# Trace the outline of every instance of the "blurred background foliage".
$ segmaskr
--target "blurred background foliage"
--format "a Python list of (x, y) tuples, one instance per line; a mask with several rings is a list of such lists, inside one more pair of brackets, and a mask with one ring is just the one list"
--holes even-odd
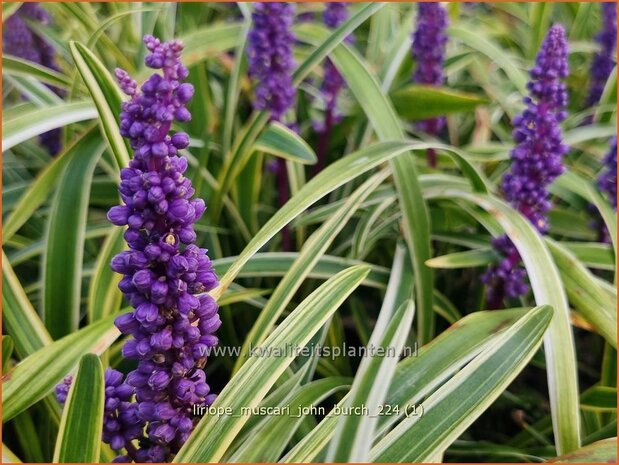
[[(251, 4), (221, 3), (133, 3), (44, 3), (52, 19), (47, 26), (30, 21), (29, 26), (54, 46), (59, 70), (52, 70), (3, 54), (3, 335), (3, 372), (61, 337), (83, 330), (75, 356), (90, 351), (101, 354), (102, 363), (128, 372), (133, 366), (120, 356), (121, 339), (112, 331), (110, 317), (126, 305), (116, 287), (119, 278), (108, 269), (109, 258), (123, 247), (121, 231), (109, 223), (104, 214), (117, 202), (118, 169), (129, 152), (110, 133), (119, 110), (120, 94), (99, 67), (111, 73), (119, 65), (135, 76), (147, 77), (141, 38), (148, 33), (166, 39), (177, 37), (185, 42), (184, 60), (196, 91), (189, 108), (194, 118), (184, 127), (191, 138), (188, 175), (209, 209), (197, 226), (199, 246), (208, 248), (220, 278), (279, 208), (271, 162), (277, 154), (286, 158), (293, 200), (312, 177), (324, 107), (319, 91), (324, 60), (312, 66), (299, 82), (295, 115), (300, 137), (280, 131), (252, 110), (253, 86), (247, 75), (244, 51)], [(570, 302), (569, 314), (576, 351), (579, 392), (582, 444), (616, 436), (616, 329), (615, 251), (612, 244), (601, 243), (593, 226), (602, 208), (613, 225), (617, 218), (594, 184), (611, 136), (616, 135), (616, 68), (598, 105), (588, 108), (584, 105), (601, 21), (598, 3), (446, 3), (450, 20), (445, 86), (433, 94), (410, 86), (414, 64), (409, 47), (417, 9), (414, 3), (386, 4), (355, 29), (354, 53), (366, 75), (340, 69), (350, 87), (339, 98), (343, 120), (333, 128), (326, 153), (328, 166), (355, 151), (395, 137), (380, 131), (380, 121), (389, 126), (389, 115), (373, 100), (377, 94), (394, 108), (408, 138), (438, 146), (438, 168), (427, 167), (421, 147), (412, 155), (430, 220), (431, 268), (432, 335), (419, 338), (420, 323), (414, 322), (406, 344), (426, 343), (463, 318), (486, 309), (480, 276), (496, 257), (490, 247), (491, 233), (503, 230), (483, 201), (450, 194), (451, 189), (470, 193), (472, 176), (433, 140), (416, 130), (414, 120), (446, 113), (448, 128), (439, 142), (460, 149), (465, 161), (477, 170), (492, 199), (502, 197), (497, 186), (508, 165), (513, 116), (522, 110), (528, 71), (549, 26), (559, 21), (566, 28), (570, 42), (569, 117), (563, 124), (568, 172), (551, 187), (556, 204), (550, 215), (550, 236), (558, 245), (552, 257)], [(404, 264), (398, 273), (407, 297), (413, 296), (413, 276), (402, 223), (403, 213), (392, 178), (385, 173), (344, 223), (322, 237), (329, 244), (300, 286), (289, 292), (277, 314), (281, 321), (326, 279), (356, 263), (370, 264), (370, 273), (313, 340), (332, 346), (367, 345), (381, 308), (400, 245)], [(544, 350), (540, 349), (491, 406), (475, 411), (477, 420), (444, 451), (444, 461), (540, 461), (559, 455), (553, 435)], [(373, 173), (391, 169), (384, 162), (374, 170), (351, 179), (290, 218), (293, 248), (284, 252), (279, 234), (252, 255), (220, 300), (222, 321), (220, 346), (242, 347), (262, 310), (312, 234), (325, 224)], [(24, 461), (50, 461), (55, 447), (60, 409), (47, 394), (51, 385), (76, 366), (76, 358), (67, 358), (66, 366), (56, 368), (4, 427), (4, 444)], [(314, 21), (297, 21), (296, 63), (307, 63), (328, 34), (319, 26), (322, 3), (298, 3), (296, 17), (313, 12)], [(354, 376), (360, 364), (359, 357), (321, 358), (304, 381)], [(240, 365), (234, 356), (211, 357), (206, 368), (212, 390), (220, 392)], [(61, 130), (61, 151), (52, 158), (36, 136), (56, 126)], [(321, 418), (305, 417), (280, 452), (288, 451), (302, 440)], [(536, 295), (507, 303), (510, 308), (546, 304)], [(451, 347), (455, 372), (468, 361), (457, 345)], [(324, 395), (326, 406), (343, 399), (342, 389)], [(498, 331), (480, 325), (476, 340)], [(351, 15), (362, 14), (367, 4), (350, 5)], [(18, 4), (3, 4), (4, 22)], [(25, 375), (46, 378), (43, 365)], [(337, 67), (353, 66), (342, 52)], [(258, 336), (263, 340), (272, 330), (268, 324)], [(355, 89), (368, 89), (366, 103)], [(415, 320), (427, 312), (417, 305)], [(540, 259), (531, 245), (531, 260)], [(304, 365), (297, 360), (292, 372)]]

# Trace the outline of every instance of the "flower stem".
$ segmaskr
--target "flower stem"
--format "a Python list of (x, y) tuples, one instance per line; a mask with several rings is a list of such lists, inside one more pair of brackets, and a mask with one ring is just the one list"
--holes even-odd
[[(277, 186), (278, 200), (279, 207), (282, 207), (289, 199), (286, 161), (282, 159), (277, 160), (276, 182)], [(290, 230), (287, 224), (282, 230), (282, 247), (284, 251), (291, 251), (292, 249)]]
[(326, 162), (332, 126), (333, 124), (333, 111), (331, 108), (327, 108), (325, 112), (325, 119), (324, 126), (323, 130), (319, 134), (318, 147), (317, 154), (318, 160), (313, 170), (313, 174), (314, 176), (320, 172), (326, 166)]

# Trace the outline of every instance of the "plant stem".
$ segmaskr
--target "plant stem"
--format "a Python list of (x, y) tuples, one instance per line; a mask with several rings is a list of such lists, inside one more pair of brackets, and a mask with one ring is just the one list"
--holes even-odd
[[(288, 187), (288, 183), (286, 161), (282, 159), (278, 159), (277, 162), (276, 179), (279, 207), (281, 207), (289, 200)], [(290, 230), (287, 224), (282, 230), (282, 245), (283, 251), (291, 251), (292, 247)]]
[(333, 124), (333, 111), (331, 108), (327, 108), (325, 112), (325, 121), (323, 130), (319, 134), (318, 147), (317, 154), (318, 160), (313, 170), (313, 174), (314, 176), (320, 172), (326, 165), (331, 132)]

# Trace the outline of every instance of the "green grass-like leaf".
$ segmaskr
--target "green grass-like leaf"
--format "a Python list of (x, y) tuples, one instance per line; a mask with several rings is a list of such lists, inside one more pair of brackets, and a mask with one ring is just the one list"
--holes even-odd
[(263, 463), (276, 462), (303, 420), (301, 409), (314, 407), (319, 405), (321, 401), (333, 394), (350, 386), (350, 379), (343, 377), (330, 377), (318, 380), (302, 386), (285, 398), (279, 406), (291, 408), (290, 415), (275, 415), (268, 417), (259, 425), (252, 429), (253, 434), (244, 441), (241, 446), (227, 461), (238, 463)]
[(10, 263), (3, 250), (2, 255), (2, 295), (3, 325), (8, 333), (12, 337), (17, 355), (22, 358), (29, 356), (38, 350), (52, 343), (52, 339), (44, 324), (29, 300)]
[(542, 342), (542, 338), (552, 318), (552, 309), (548, 306), (541, 306), (531, 311), (501, 335), (498, 340), (422, 403), (423, 414), (407, 417), (372, 449), (372, 460), (379, 462), (427, 462), (438, 453), (442, 453), (448, 445), (460, 436), (465, 430), (505, 389), (534, 354)]
[(315, 164), (317, 160), (316, 155), (312, 148), (296, 133), (281, 123), (276, 122), (272, 122), (256, 141), (255, 145), (255, 149), (288, 160), (304, 164)]
[(553, 463), (616, 463), (617, 459), (617, 437), (610, 438), (601, 440), (575, 451), (549, 461)]
[(41, 171), (16, 203), (12, 211), (3, 223), (2, 240), (4, 244), (23, 226), (37, 209), (48, 199), (50, 194), (57, 185), (66, 167), (74, 158), (79, 156), (83, 153), (95, 152), (100, 150), (100, 137), (96, 129), (91, 129), (80, 138), (70, 145)]
[(497, 256), (496, 252), (487, 248), (461, 252), (457, 252), (433, 258), (426, 262), (427, 266), (434, 268), (445, 269), (457, 269), (475, 267), (487, 265), (496, 260)]
[(120, 112), (121, 96), (118, 87), (105, 67), (95, 55), (83, 45), (78, 42), (70, 42), (69, 46), (74, 61), (80, 74), (90, 93), (96, 108), (103, 134), (114, 157), (119, 167), (123, 167), (128, 164), (130, 157), (127, 143), (120, 134), (118, 123), (118, 116)]
[(9, 55), (2, 54), (2, 67), (3, 73), (9, 75), (35, 78), (39, 81), (61, 88), (68, 89), (71, 85), (71, 80), (61, 73), (33, 62)]
[[(477, 312), (465, 317), (425, 346), (419, 349), (418, 356), (407, 358), (399, 362), (384, 404), (398, 407), (401, 413), (409, 405), (417, 403), (430, 394), (485, 348), (491, 345), (501, 333), (518, 321), (526, 312), (521, 309), (488, 312)], [(337, 416), (328, 416), (284, 457), (283, 463), (316, 462), (316, 458), (327, 445), (335, 430), (337, 423)], [(390, 427), (404, 415), (388, 415), (380, 417), (377, 433), (383, 434), (389, 431)], [(337, 405), (344, 406), (345, 399)]]
[(14, 347), (13, 339), (7, 335), (2, 335), (2, 371), (3, 373), (8, 371), (10, 365), (11, 357), (13, 353)]
[(335, 239), (338, 233), (342, 230), (361, 203), (386, 177), (386, 173), (379, 173), (364, 183), (351, 195), (340, 209), (313, 234), (306, 240), (300, 252), (271, 296), (267, 304), (260, 314), (246, 338), (240, 355), (235, 364), (235, 372), (247, 359), (250, 346), (259, 344), (266, 339), (272, 326), (273, 326), (305, 279)]
[(122, 300), (122, 293), (118, 291), (117, 286), (121, 278), (119, 274), (112, 271), (110, 265), (111, 259), (125, 247), (123, 236), (124, 231), (123, 228), (113, 228), (101, 247), (90, 283), (88, 295), (88, 312), (89, 322), (91, 323), (114, 313), (118, 310)]
[[(370, 267), (370, 272), (361, 285), (377, 288), (385, 288), (389, 277), (389, 269), (358, 260), (354, 260), (330, 255), (323, 255), (307, 276), (316, 279), (326, 279), (349, 267), (356, 265), (364, 265)], [(286, 274), (298, 257), (299, 252), (264, 252), (254, 254), (250, 259), (246, 261), (242, 269), (236, 276), (240, 278), (247, 277), (280, 277)], [(233, 256), (213, 260), (213, 266), (218, 275), (225, 275), (239, 257)]]
[(216, 296), (220, 295), (231, 283), (247, 261), (280, 230), (298, 215), (327, 194), (348, 181), (364, 173), (383, 162), (412, 149), (424, 149), (432, 146), (432, 144), (409, 142), (386, 142), (377, 144), (344, 157), (328, 167), (301, 188), (262, 228), (252, 239), (221, 279), (219, 287), (211, 292)]
[(2, 143), (2, 152), (8, 150), (20, 143), (54, 129), (63, 127), (72, 123), (93, 119), (97, 117), (97, 113), (91, 101), (78, 101), (76, 102), (63, 103), (42, 108), (35, 108), (28, 112), (22, 113), (15, 117), (2, 122), (2, 130), (3, 134)]
[(89, 202), (90, 188), (95, 167), (103, 151), (97, 148), (98, 140), (91, 138), (91, 146), (80, 152), (69, 161), (59, 179), (56, 194), (52, 201), (46, 236), (46, 245), (43, 261), (43, 312), (45, 324), (53, 338), (58, 338), (77, 330), (80, 317), (80, 301), (84, 246), (84, 240)]
[(556, 446), (558, 451), (565, 452), (577, 449), (580, 445), (580, 426), (576, 360), (573, 335), (569, 317), (569, 309), (564, 289), (556, 265), (538, 232), (528, 221), (504, 202), (493, 197), (453, 190), (447, 190), (436, 194), (440, 197), (465, 200), (480, 206), (491, 214), (500, 224), (517, 248), (526, 268), (537, 305), (551, 305), (555, 312), (544, 342), (550, 398)]
[(250, 359), (229, 382), (213, 404), (213, 408), (231, 408), (233, 415), (209, 416), (201, 420), (191, 436), (175, 457), (175, 463), (192, 462), (216, 462), (221, 458), (248, 418), (244, 415), (238, 416), (242, 407), (251, 408), (259, 404), (273, 384), (295, 358), (289, 347), (303, 347), (361, 282), (370, 270), (366, 267), (359, 266), (350, 268), (336, 275), (317, 289), (298, 306), (271, 335), (262, 345), (265, 351), (274, 351), (264, 357), (255, 357)]
[(345, 405), (352, 408), (367, 407), (369, 415), (351, 415), (339, 417), (337, 426), (326, 457), (327, 462), (368, 462), (371, 443), (368, 439), (373, 437), (384, 400), (393, 377), (398, 359), (411, 326), (414, 312), (414, 301), (407, 301), (396, 311), (386, 328), (377, 327), (370, 340), (370, 350), (384, 350), (384, 356), (371, 356), (363, 358), (356, 375), (349, 396)]
[(448, 88), (417, 85), (410, 85), (391, 94), (391, 99), (397, 112), (402, 118), (413, 121), (460, 112), (473, 110), (479, 105), (488, 104), (488, 100), (476, 95), (468, 93), (456, 91)]
[(2, 392), (2, 401), (3, 409), (2, 422), (6, 422), (50, 393), (58, 382), (74, 368), (83, 355), (90, 352), (101, 355), (118, 337), (119, 333), (113, 324), (114, 316), (111, 316), (88, 326), (65, 337), (35, 352), (23, 360), (10, 371), (3, 375)]
[(617, 315), (615, 310), (617, 306), (616, 292), (613, 298), (598, 284), (597, 280), (587, 268), (573, 255), (558, 243), (546, 237), (547, 246), (552, 254), (566, 289), (569, 299), (588, 322), (592, 324), (611, 346), (616, 349), (617, 343)]
[(81, 358), (77, 372), (69, 392), (65, 405), (56, 444), (53, 462), (58, 463), (97, 463), (100, 456), (105, 397), (104, 392), (104, 380), (103, 367), (98, 357), (93, 354), (86, 354)]

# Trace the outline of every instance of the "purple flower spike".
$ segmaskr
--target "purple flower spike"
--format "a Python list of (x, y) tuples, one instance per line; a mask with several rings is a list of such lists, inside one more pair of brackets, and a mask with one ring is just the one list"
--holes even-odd
[[(333, 113), (336, 109), (338, 95), (340, 91), (345, 85), (345, 81), (331, 60), (328, 59), (325, 64), (324, 75), (324, 80), (321, 87), (321, 91), (324, 97), (327, 111)], [(335, 29), (348, 19), (348, 8), (346, 2), (328, 2), (323, 13), (323, 18), (325, 25), (331, 29)], [(354, 42), (354, 36), (350, 35), (345, 39), (349, 43)], [(332, 114), (333, 122), (337, 122), (338, 115)]]
[[(37, 22), (45, 25), (50, 23), (51, 19), (47, 12), (37, 3), (24, 3), (5, 21), (2, 34), (2, 47), (4, 53), (33, 62), (57, 71), (59, 70), (55, 58), (55, 49), (41, 37), (33, 32), (28, 25), (27, 21)], [(40, 141), (48, 150), (51, 155), (57, 154), (61, 148), (61, 129), (55, 129), (40, 135)], [(52, 86), (47, 86), (58, 95), (62, 96), (63, 92), (59, 89)]]
[(325, 9), (323, 15), (323, 19), (326, 26), (333, 29), (339, 27), (342, 23), (348, 19), (348, 8), (346, 2), (327, 2), (325, 5)]
[(564, 170), (562, 158), (569, 148), (562, 143), (562, 135), (559, 123), (566, 118), (567, 92), (562, 79), (568, 76), (567, 59), (567, 42), (564, 29), (559, 25), (555, 25), (550, 30), (537, 57), (536, 64), (530, 73), (532, 79), (528, 85), (531, 97), (525, 98), (526, 108), (523, 113), (515, 117), (513, 135), (516, 145), (511, 153), (511, 170), (503, 177), (502, 188), (507, 200), (519, 211), (542, 233), (547, 232), (548, 227), (546, 214), (552, 206), (547, 188)]
[[(115, 70), (120, 87), (131, 99), (122, 104), (120, 132), (129, 139), (135, 155), (127, 168), (121, 169), (119, 190), (123, 204), (111, 208), (107, 217), (114, 225), (127, 226), (124, 236), (130, 248), (112, 258), (111, 269), (123, 275), (119, 287), (133, 308), (133, 312), (119, 316), (114, 322), (121, 333), (132, 336), (124, 343), (123, 356), (138, 361), (137, 368), (124, 378), (120, 372), (110, 369), (105, 374), (105, 413), (103, 440), (116, 450), (126, 449), (126, 454), (117, 456), (114, 462), (169, 462), (187, 439), (194, 426), (192, 410), (194, 404), (209, 405), (214, 401), (203, 369), (209, 349), (218, 343), (214, 333), (221, 324), (216, 303), (207, 293), (219, 284), (206, 250), (193, 244), (196, 238), (193, 226), (206, 210), (204, 200), (192, 198), (194, 191), (190, 180), (183, 176), (188, 166), (186, 158), (178, 156), (178, 151), (188, 146), (189, 139), (186, 133), (169, 134), (172, 121), (187, 122), (191, 117), (186, 105), (193, 95), (193, 86), (182, 82), (189, 74), (179, 59), (184, 45), (179, 41), (162, 42), (151, 36), (145, 36), (144, 41), (149, 52), (145, 59), (147, 66), (162, 71), (152, 75), (140, 87), (124, 70)], [(55, 388), (59, 401), (65, 402), (71, 380), (67, 378)], [(140, 446), (137, 450), (131, 441), (137, 439)]]
[[(327, 110), (333, 112), (336, 110), (337, 102), (337, 98), (341, 89), (345, 86), (345, 81), (331, 60), (327, 60), (325, 64), (324, 75), (324, 79), (320, 89), (325, 100), (325, 105)], [(336, 115), (334, 119), (338, 119)]]
[(614, 209), (617, 210), (617, 137), (612, 137), (610, 145), (610, 150), (604, 158), (603, 163), (604, 168), (598, 179), (598, 185), (601, 191), (606, 194), (609, 201)]
[[(218, 343), (214, 333), (220, 324), (215, 301), (207, 293), (219, 284), (206, 250), (193, 244), (196, 238), (194, 225), (206, 210), (204, 200), (192, 198), (194, 191), (191, 181), (183, 175), (187, 168), (187, 159), (179, 156), (178, 151), (188, 146), (190, 138), (183, 132), (170, 134), (171, 123), (188, 121), (192, 117), (186, 106), (195, 92), (191, 84), (181, 82), (189, 75), (180, 60), (183, 44), (178, 40), (163, 42), (146, 35), (144, 42), (149, 52), (145, 59), (146, 65), (162, 72), (153, 74), (140, 87), (124, 70), (116, 70), (119, 86), (131, 99), (121, 105), (120, 133), (129, 139), (135, 154), (128, 167), (121, 170), (119, 189), (123, 204), (109, 209), (108, 218), (113, 224), (127, 227), (124, 236), (130, 249), (112, 258), (112, 270), (124, 275), (118, 285), (135, 311), (117, 318), (116, 325), (122, 333), (132, 336), (123, 347), (124, 357), (138, 360), (137, 369), (129, 373), (124, 384), (116, 385), (106, 401), (110, 408), (122, 408), (119, 414), (107, 422), (103, 437), (115, 449), (125, 448), (130, 459), (138, 462), (153, 461), (169, 461), (178, 451), (193, 428), (192, 406), (212, 402), (203, 369), (208, 349)], [(120, 394), (134, 391), (136, 401), (132, 404)], [(126, 441), (139, 438), (140, 450), (134, 450)]]
[[(511, 153), (511, 169), (505, 174), (501, 186), (506, 199), (543, 234), (548, 231), (548, 221), (547, 214), (552, 206), (548, 187), (564, 170), (562, 158), (569, 148), (562, 143), (562, 135), (559, 123), (566, 118), (567, 93), (565, 85), (561, 80), (568, 76), (567, 53), (567, 41), (563, 27), (555, 24), (550, 30), (542, 45), (534, 66), (530, 72), (531, 80), (528, 85), (530, 96), (525, 98), (526, 109), (513, 120), (514, 125), (513, 136), (516, 144)], [(525, 283), (526, 271), (520, 266), (520, 258), (515, 247), (507, 237), (504, 236), (493, 241), (494, 248), (503, 257), (499, 264), (491, 266), (481, 279), (487, 286), (487, 297), (490, 308), (497, 308), (505, 297), (512, 298), (528, 293), (528, 287)]]
[(615, 65), (613, 57), (617, 38), (617, 14), (615, 2), (600, 3), (603, 24), (602, 29), (596, 37), (596, 41), (599, 45), (600, 49), (594, 56), (591, 66), (591, 77), (589, 93), (586, 102), (587, 107), (597, 104), (603, 92), (606, 83)]
[(247, 55), (248, 59), (250, 76), (257, 81), (256, 96), (253, 107), (258, 110), (270, 110), (272, 120), (281, 121), (284, 115), (295, 103), (296, 91), (292, 83), (292, 71), (295, 65), (293, 58), (292, 49), (295, 39), (291, 29), (294, 18), (294, 7), (291, 3), (281, 2), (257, 2), (252, 15), (253, 23), (248, 38)]
[[(341, 120), (341, 116), (337, 110), (337, 101), (340, 91), (345, 87), (345, 81), (336, 67), (330, 59), (326, 59), (324, 69), (324, 78), (320, 89), (325, 105), (324, 121), (320, 122), (315, 122), (314, 127), (319, 134), (318, 149), (317, 151), (318, 161), (313, 170), (314, 174), (320, 172), (326, 166), (330, 138), (332, 127)], [(325, 9), (323, 13), (323, 20), (326, 26), (331, 29), (335, 29), (348, 19), (349, 14), (346, 2), (330, 2), (325, 4)], [(355, 36), (351, 34), (346, 37), (345, 42), (352, 45)]]
[[(443, 66), (447, 41), (446, 29), (448, 25), (447, 13), (443, 6), (438, 3), (419, 3), (417, 27), (413, 35), (413, 43), (412, 52), (417, 66), (413, 78), (414, 83), (432, 86), (441, 86), (444, 82)], [(445, 122), (444, 116), (421, 121), (417, 125), (420, 130), (432, 135), (438, 134), (444, 128)]]
[[(295, 105), (296, 91), (292, 81), (292, 74), (295, 64), (293, 57), (293, 46), (296, 39), (291, 29), (294, 19), (295, 9), (293, 3), (281, 2), (256, 2), (252, 15), (252, 27), (248, 35), (247, 54), (250, 77), (257, 81), (254, 109), (269, 111), (271, 120), (281, 122), (287, 112)], [(276, 180), (278, 196), (278, 203), (282, 206), (289, 199), (289, 190), (286, 165), (284, 159), (278, 159), (276, 165)], [(291, 240), (289, 228), (285, 227), (282, 233), (284, 250), (291, 250)]]
[(31, 31), (27, 24), (27, 20), (37, 22), (43, 24), (49, 24), (50, 18), (47, 12), (37, 3), (25, 3), (12, 15), (6, 20), (3, 30), (3, 52), (37, 63), (50, 68), (57, 69), (54, 50), (50, 45), (37, 35)]

